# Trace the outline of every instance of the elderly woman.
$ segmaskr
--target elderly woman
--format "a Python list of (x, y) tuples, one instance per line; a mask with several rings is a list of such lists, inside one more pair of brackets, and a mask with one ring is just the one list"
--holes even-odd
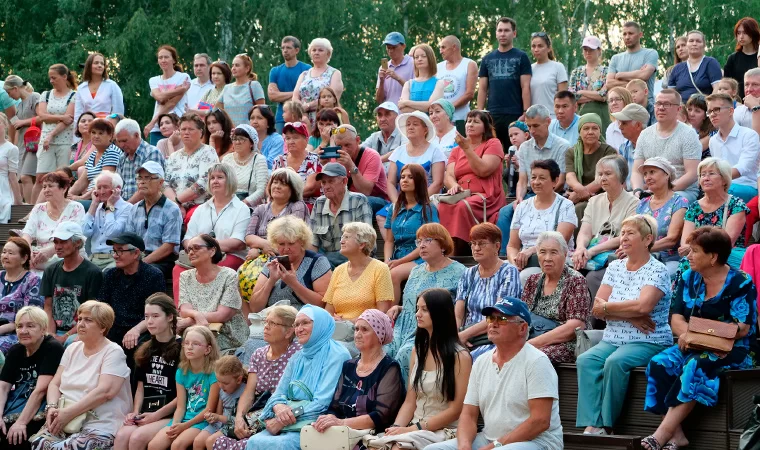
[(448, 159), (452, 151), (457, 145), (455, 140), (457, 133), (454, 122), (454, 114), (455, 108), (452, 103), (443, 98), (441, 98), (431, 103), (428, 109), (428, 115), (435, 128), (435, 135), (430, 142), (438, 147), (444, 154), (448, 161)]
[(171, 154), (182, 149), (184, 145), (179, 132), (179, 117), (173, 113), (160, 114), (158, 118), (159, 133), (164, 137), (156, 143), (156, 146), (166, 160), (169, 158)]
[(455, 298), (459, 280), (466, 269), (465, 266), (449, 257), (453, 251), (454, 244), (447, 230), (441, 225), (437, 223), (427, 223), (417, 229), (415, 243), (419, 251), (419, 255), (423, 262), (412, 269), (403, 292), (403, 301), (401, 305), (392, 306), (387, 313), (390, 319), (394, 321), (394, 333), (393, 340), (386, 348), (390, 356), (396, 359), (400, 363), (403, 375), (406, 380), (409, 372), (409, 360), (415, 340), (414, 336), (417, 329), (416, 306), (415, 301), (423, 291), (432, 288), (438, 288), (448, 290), (452, 298)]
[(520, 278), (523, 285), (530, 275), (540, 272), (537, 256), (537, 238), (545, 231), (558, 231), (563, 237), (566, 245), (573, 246), (573, 233), (578, 223), (577, 217), (571, 201), (558, 194), (554, 190), (561, 172), (559, 165), (553, 160), (535, 160), (531, 165), (531, 188), (536, 195), (518, 204), (511, 226), (509, 243), (506, 250), (508, 260), (520, 270)]
[(667, 87), (674, 88), (681, 94), (683, 102), (687, 101), (692, 94), (696, 93), (707, 95), (712, 93), (714, 85), (719, 82), (722, 77), (722, 72), (720, 64), (715, 58), (705, 55), (705, 35), (699, 31), (693, 30), (687, 33), (687, 42), (688, 58), (675, 66), (667, 80)]
[[(47, 391), (46, 422), (44, 427), (31, 442), (33, 450), (41, 450), (56, 448), (71, 448), (87, 450), (112, 447), (117, 432), (132, 407), (132, 400), (129, 381), (130, 373), (122, 348), (105, 337), (114, 321), (114, 310), (105, 303), (90, 300), (79, 306), (77, 313), (78, 320), (77, 327), (78, 341), (67, 346), (54, 377), (50, 382)], [(82, 428), (70, 434), (64, 432), (64, 428), (83, 414)]]
[(620, 242), (619, 236), (623, 220), (633, 214), (638, 203), (638, 199), (625, 190), (625, 181), (628, 175), (628, 163), (620, 156), (606, 156), (597, 162), (596, 169), (599, 183), (604, 192), (590, 199), (584, 213), (581, 226), (577, 238), (575, 251), (572, 257), (572, 263), (575, 270), (585, 269), (590, 271), (586, 276), (593, 297), (599, 288), (608, 260), (618, 249)]
[(233, 146), (232, 139), (232, 129), (235, 128), (229, 116), (224, 110), (219, 109), (215, 109), (207, 115), (198, 115), (204, 118), (205, 126), (203, 143), (213, 147), (220, 158), (229, 153)]
[[(332, 55), (333, 48), (329, 40), (322, 38), (316, 38), (309, 44), (307, 52), (311, 59), (313, 67), (300, 75), (294, 88), (292, 100), (302, 104), (309, 117), (310, 122), (314, 122), (319, 100), (319, 94), (323, 87), (331, 87), (336, 94), (339, 101), (344, 89), (341, 71), (328, 65)], [(295, 119), (300, 120), (300, 117)]]
[(354, 341), (360, 356), (343, 362), (342, 373), (327, 413), (319, 416), (313, 425), (316, 431), (322, 433), (333, 426), (347, 426), (354, 429), (365, 429), (384, 430), (391, 425), (401, 406), (405, 393), (405, 389), (399, 364), (383, 351), (383, 345), (390, 343), (393, 335), (393, 324), (386, 314), (376, 309), (368, 309), (361, 314), (356, 322)]
[(639, 168), (647, 190), (653, 194), (641, 199), (636, 209), (636, 214), (646, 214), (654, 217), (657, 222), (657, 230), (655, 242), (652, 247), (652, 253), (662, 262), (666, 265), (672, 277), (677, 272), (679, 256), (677, 251), (684, 224), (684, 217), (689, 204), (687, 199), (673, 191), (673, 183), (675, 179), (675, 169), (669, 161), (662, 157), (654, 157), (646, 160)]
[(166, 162), (164, 189), (164, 195), (170, 200), (179, 204), (185, 224), (187, 225), (194, 210), (209, 199), (210, 194), (207, 190), (209, 168), (220, 161), (215, 150), (202, 142), (205, 125), (203, 120), (200, 116), (193, 114), (185, 114), (180, 120), (180, 133), (184, 148), (172, 154)]
[[(704, 227), (695, 231), (688, 239), (691, 247), (688, 257), (690, 268), (683, 275), (683, 283), (679, 283), (671, 309), (671, 325), (674, 335), (678, 337), (677, 345), (672, 346), (652, 358), (647, 367), (647, 395), (645, 399), (645, 410), (665, 417), (654, 434), (643, 439), (642, 446), (649, 450), (656, 450), (667, 443), (671, 449), (688, 446), (689, 442), (683, 432), (681, 424), (698, 403), (708, 407), (715, 406), (718, 401), (719, 373), (729, 369), (749, 369), (755, 366), (754, 352), (750, 352), (750, 346), (757, 336), (757, 325), (756, 290), (751, 278), (744, 272), (731, 268), (727, 263), (731, 248), (731, 238), (724, 230), (714, 227)], [(698, 318), (739, 325), (731, 351), (725, 354), (693, 348), (688, 330), (690, 318)]]
[(179, 288), (180, 292), (179, 310), (181, 319), (178, 324), (178, 332), (194, 325), (207, 326), (211, 328), (211, 324), (222, 324), (217, 338), (219, 347), (223, 351), (239, 347), (248, 337), (249, 331), (241, 311), (242, 303), (237, 285), (237, 273), (229, 267), (220, 267), (219, 264), (224, 257), (219, 242), (208, 234), (201, 234), (189, 240), (186, 246), (190, 261), (194, 268), (183, 272), (180, 276)]
[(602, 52), (600, 39), (594, 36), (586, 36), (582, 43), (582, 55), (586, 63), (572, 70), (569, 77), (568, 89), (575, 94), (579, 108), (578, 113), (582, 115), (593, 113), (597, 114), (601, 119), (602, 125), (601, 130), (603, 134), (611, 121), (605, 97), (607, 90), (605, 89), (608, 67), (601, 63)]
[(477, 264), (467, 269), (459, 281), (457, 289), (455, 311), (460, 340), (471, 352), (474, 359), (494, 347), (487, 338), (487, 323), (481, 312), (483, 308), (494, 305), (499, 299), (510, 297), (520, 298), (522, 290), (518, 270), (514, 265), (499, 258), (499, 252), (502, 233), (496, 225), (489, 223), (483, 223), (472, 227), (469, 238), (473, 257)]
[[(34, 206), (31, 212), (22, 232), (22, 237), (31, 245), (36, 242), (32, 249), (31, 268), (39, 275), (51, 263), (59, 259), (55, 254), (52, 235), (58, 225), (63, 222), (70, 221), (81, 223), (85, 220), (85, 208), (77, 202), (69, 200), (65, 197), (72, 181), (69, 175), (63, 171), (57, 171), (46, 174), (43, 178), (38, 180), (42, 187), (42, 195), (45, 201)], [(86, 254), (82, 248), (82, 256), (86, 258)]]
[(307, 125), (301, 122), (287, 122), (283, 128), (283, 132), (287, 153), (283, 154), (276, 158), (273, 164), (273, 169), (286, 168), (290, 168), (297, 172), (304, 184), (303, 193), (303, 199), (310, 211), (320, 192), (320, 186), (316, 179), (316, 175), (322, 170), (318, 154), (307, 152), (306, 148), (309, 135)]
[(637, 215), (623, 220), (620, 242), (621, 247), (625, 252), (626, 258), (611, 262), (594, 301), (592, 312), (594, 316), (607, 322), (602, 341), (578, 357), (576, 362), (579, 382), (576, 426), (585, 427), (584, 434), (608, 434), (615, 424), (623, 405), (631, 369), (647, 364), (651, 358), (673, 342), (668, 319), (671, 293), (670, 280), (666, 268), (650, 254), (650, 250), (655, 240), (656, 221), (650, 216)]
[(568, 248), (565, 238), (562, 234), (554, 231), (545, 231), (538, 236), (536, 247), (541, 272), (528, 277), (523, 288), (522, 299), (530, 308), (532, 315), (532, 329), (528, 342), (545, 353), (554, 364), (575, 362), (575, 328), (586, 328), (591, 302), (585, 277), (565, 264)]
[[(275, 391), (267, 403), (260, 417), (266, 424), (266, 430), (255, 435), (248, 440), (246, 449), (273, 448), (284, 450), (300, 450), (300, 428), (315, 421), (319, 416), (325, 414), (333, 399), (336, 388), (341, 377), (343, 363), (350, 358), (348, 351), (342, 346), (331, 338), (335, 329), (335, 322), (328, 312), (321, 308), (306, 304), (299, 312), (294, 323), (295, 335), (302, 349), (289, 360)], [(294, 389), (294, 398), (287, 395), (293, 380), (302, 383), (313, 393), (313, 399), (303, 407), (303, 412), (297, 419), (289, 402), (307, 399), (307, 394), (300, 389)]]
[[(690, 205), (685, 214), (683, 229), (681, 236), (681, 245), (678, 250), (679, 255), (684, 256), (688, 255), (690, 248), (688, 241), (695, 229), (704, 226), (714, 226), (722, 228), (727, 232), (731, 239), (731, 253), (727, 263), (733, 268), (738, 269), (740, 265), (746, 250), (745, 232), (746, 216), (750, 211), (741, 199), (728, 193), (732, 178), (730, 164), (724, 160), (710, 157), (704, 160), (698, 166), (699, 184), (705, 196)], [(680, 268), (684, 273), (688, 268), (686, 261), (682, 259)]]
[[(628, 90), (619, 86), (609, 90), (607, 94), (607, 102), (609, 115), (620, 112), (627, 105), (633, 102), (631, 94)], [(613, 120), (605, 131), (606, 143), (614, 148), (619, 149), (627, 140), (623, 135), (617, 120)]]
[(261, 85), (257, 80), (257, 75), (253, 70), (253, 61), (249, 56), (243, 53), (235, 56), (232, 63), (231, 70), (231, 75), (236, 81), (227, 85), (218, 99), (215, 107), (224, 110), (230, 117), (234, 126), (248, 122), (248, 115), (254, 105), (266, 103), (263, 89)]
[(423, 112), (427, 111), (432, 102), (443, 97), (444, 91), (444, 82), (436, 77), (437, 71), (437, 64), (435, 54), (431, 46), (427, 44), (419, 44), (414, 47), (410, 54), (414, 62), (414, 77), (404, 83), (398, 104), (399, 110), (403, 113), (410, 113), (414, 111), (419, 111)]
[(19, 339), (7, 352), (7, 358), (0, 374), (0, 405), (2, 405), (2, 421), (0, 421), (0, 446), (5, 449), (29, 449), (28, 438), (37, 432), (45, 424), (45, 397), (50, 382), (55, 374), (64, 351), (63, 346), (47, 333), (48, 325), (48, 318), (44, 310), (36, 306), (25, 306), (18, 311), (13, 319)]
[(249, 124), (254, 128), (258, 135), (258, 144), (254, 149), (266, 158), (268, 168), (271, 170), (275, 159), (284, 153), (284, 140), (282, 136), (276, 132), (275, 116), (271, 109), (268, 105), (256, 105), (251, 111), (249, 115)]
[(227, 153), (220, 161), (234, 169), (238, 183), (235, 195), (248, 207), (252, 208), (266, 201), (265, 191), (269, 176), (267, 158), (257, 151), (259, 138), (255, 129), (247, 124), (240, 124), (232, 132), (232, 141), (234, 152)]
[(504, 153), (502, 145), (496, 136), (492, 118), (487, 111), (475, 110), (468, 113), (466, 121), (466, 139), (457, 134), (458, 147), (453, 150), (449, 158), (444, 179), (444, 187), (448, 195), (454, 195), (464, 191), (469, 191), (471, 195), (454, 204), (440, 203), (439, 208), (441, 222), (450, 232), (458, 247), (457, 254), (466, 253), (465, 246), (468, 241), (471, 228), (476, 224), (495, 220), (501, 207), (505, 206), (506, 201), (501, 181), (501, 170)]
[(91, 152), (84, 165), (86, 176), (79, 178), (69, 191), (69, 198), (80, 201), (87, 210), (89, 208), (92, 197), (92, 193), (95, 188), (95, 180), (102, 171), (116, 172), (116, 168), (122, 153), (121, 150), (112, 143), (114, 132), (114, 127), (108, 120), (102, 119), (95, 119), (89, 125), (89, 130), (91, 137), (91, 143), (95, 150)]
[(3, 323), (0, 327), (0, 350), (3, 354), (7, 354), (10, 348), (19, 341), (17, 334), (18, 324), (15, 323), (15, 317), (20, 309), (27, 306), (35, 306), (42, 307), (44, 302), (39, 293), (40, 285), (40, 278), (34, 273), (29, 271), (32, 254), (31, 246), (22, 238), (18, 237), (10, 237), (3, 247), (0, 261), (4, 270), (0, 271), (0, 319)]

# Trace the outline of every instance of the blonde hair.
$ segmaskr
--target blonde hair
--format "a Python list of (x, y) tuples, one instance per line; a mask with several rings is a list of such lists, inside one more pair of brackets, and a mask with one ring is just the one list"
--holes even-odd
[(30, 320), (34, 323), (38, 325), (42, 328), (44, 335), (48, 335), (48, 328), (49, 320), (46, 312), (42, 308), (35, 306), (25, 306), (20, 309), (17, 313), (15, 319), (16, 328), (18, 328), (18, 324), (24, 316), (28, 316)]
[[(215, 337), (208, 327), (195, 325), (188, 328), (184, 331), (182, 339), (183, 346), (190, 332), (200, 334), (211, 348), (210, 352), (204, 357), (203, 370), (202, 368), (203, 373), (209, 374), (214, 371), (214, 366), (220, 355), (218, 344)], [(180, 358), (179, 367), (185, 373), (191, 370), (190, 362), (187, 358), (183, 348)]]
[(637, 87), (641, 89), (645, 89), (648, 90), (648, 88), (647, 83), (640, 79), (633, 79), (628, 82), (626, 86), (625, 85), (626, 90), (630, 90), (631, 87)]
[(77, 311), (77, 315), (79, 316), (84, 313), (88, 313), (95, 321), (99, 326), (105, 329), (104, 336), (107, 335), (113, 325), (115, 318), (115, 312), (109, 304), (95, 300), (89, 300), (80, 305)]
[[(432, 77), (437, 74), (437, 63), (436, 59), (435, 54), (431, 46), (427, 44), (419, 44), (413, 48), (411, 54), (414, 59), (414, 53), (418, 50), (422, 50), (425, 54), (426, 58), (428, 62), (428, 75)], [(419, 70), (415, 65), (414, 70), (414, 75), (415, 77), (419, 76)]]
[(226, 355), (218, 359), (215, 364), (215, 373), (219, 376), (246, 377), (246, 371), (241, 361), (236, 357), (232, 355)]
[(267, 317), (273, 315), (277, 317), (286, 326), (293, 331), (291, 336), (291, 340), (296, 337), (293, 329), (293, 325), (298, 312), (295, 308), (289, 305), (277, 305), (270, 308)]
[(328, 54), (327, 63), (329, 63), (333, 52), (333, 48), (329, 40), (325, 38), (314, 38), (310, 43), (307, 49), (307, 53), (310, 55), (313, 48), (316, 47), (321, 47), (327, 50)]
[(363, 222), (351, 222), (343, 226), (342, 233), (351, 233), (355, 234), (357, 243), (361, 244), (365, 244), (362, 250), (365, 255), (369, 256), (376, 244), (377, 234), (372, 226)]
[(310, 227), (302, 220), (292, 215), (287, 215), (276, 219), (269, 223), (267, 227), (267, 240), (274, 246), (278, 246), (278, 239), (285, 239), (291, 242), (297, 241), (301, 243), (304, 248), (312, 242), (313, 236)]
[(732, 167), (726, 160), (713, 157), (708, 157), (701, 161), (698, 166), (698, 177), (701, 177), (701, 172), (705, 169), (713, 167), (717, 169), (723, 179), (726, 192), (730, 188), (732, 181)]
[(8, 139), (8, 128), (10, 127), (10, 123), (5, 113), (1, 112), (0, 113), (0, 125), (2, 125), (4, 129), (4, 137)]
[(27, 81), (23, 80), (20, 76), (16, 75), (9, 75), (4, 82), (4, 89), (9, 90), (16, 87), (22, 87), (29, 93), (33, 93), (34, 89), (32, 85)]
[(637, 214), (624, 219), (621, 224), (621, 231), (624, 226), (629, 225), (636, 228), (640, 235), (644, 238), (650, 234), (653, 238), (648, 247), (650, 251), (657, 237), (657, 231), (658, 227), (657, 222), (652, 216), (643, 214)]

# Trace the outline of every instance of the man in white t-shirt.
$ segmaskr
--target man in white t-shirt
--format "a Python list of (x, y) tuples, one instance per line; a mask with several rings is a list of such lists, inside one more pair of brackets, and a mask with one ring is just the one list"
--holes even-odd
[[(495, 348), (481, 355), (473, 365), (468, 387), (458, 425), (457, 438), (428, 446), (427, 450), (469, 450), (501, 448), (508, 450), (558, 450), (563, 448), (563, 438), (558, 405), (558, 381), (556, 372), (547, 356), (526, 342), (531, 320), (527, 305), (519, 299), (508, 297), (481, 311), (486, 318), (488, 338), (495, 344)], [(485, 423), (482, 432), (477, 432), (477, 421), (481, 413)]]
[(199, 53), (194, 56), (193, 68), (196, 78), (190, 81), (190, 87), (187, 92), (187, 98), (186, 111), (198, 111), (198, 105), (201, 99), (208, 91), (214, 87), (213, 83), (210, 79), (210, 72), (211, 58), (205, 53)]
[(452, 103), (455, 108), (453, 120), (460, 134), (465, 135), (464, 125), (467, 114), (470, 110), (470, 103), (474, 96), (478, 75), (478, 65), (472, 60), (461, 55), (461, 42), (456, 36), (450, 35), (442, 39), (438, 46), (443, 60), (437, 66), (437, 78), (444, 81), (444, 98)]

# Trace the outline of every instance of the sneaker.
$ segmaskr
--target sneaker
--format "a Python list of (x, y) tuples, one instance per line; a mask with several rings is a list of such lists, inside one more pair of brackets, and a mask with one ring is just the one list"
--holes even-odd
[(584, 435), (597, 436), (604, 436), (608, 435), (607, 431), (603, 428), (594, 428), (590, 431), (584, 431), (583, 433)]

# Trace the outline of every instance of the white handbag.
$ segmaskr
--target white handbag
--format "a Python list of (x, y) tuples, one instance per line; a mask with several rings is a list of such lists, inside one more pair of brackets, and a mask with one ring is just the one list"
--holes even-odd
[(302, 450), (352, 450), (362, 439), (365, 436), (372, 433), (372, 429), (356, 430), (346, 426), (333, 426), (329, 428), (323, 433), (316, 431), (312, 425), (308, 425), (301, 428), (300, 435), (300, 446)]

